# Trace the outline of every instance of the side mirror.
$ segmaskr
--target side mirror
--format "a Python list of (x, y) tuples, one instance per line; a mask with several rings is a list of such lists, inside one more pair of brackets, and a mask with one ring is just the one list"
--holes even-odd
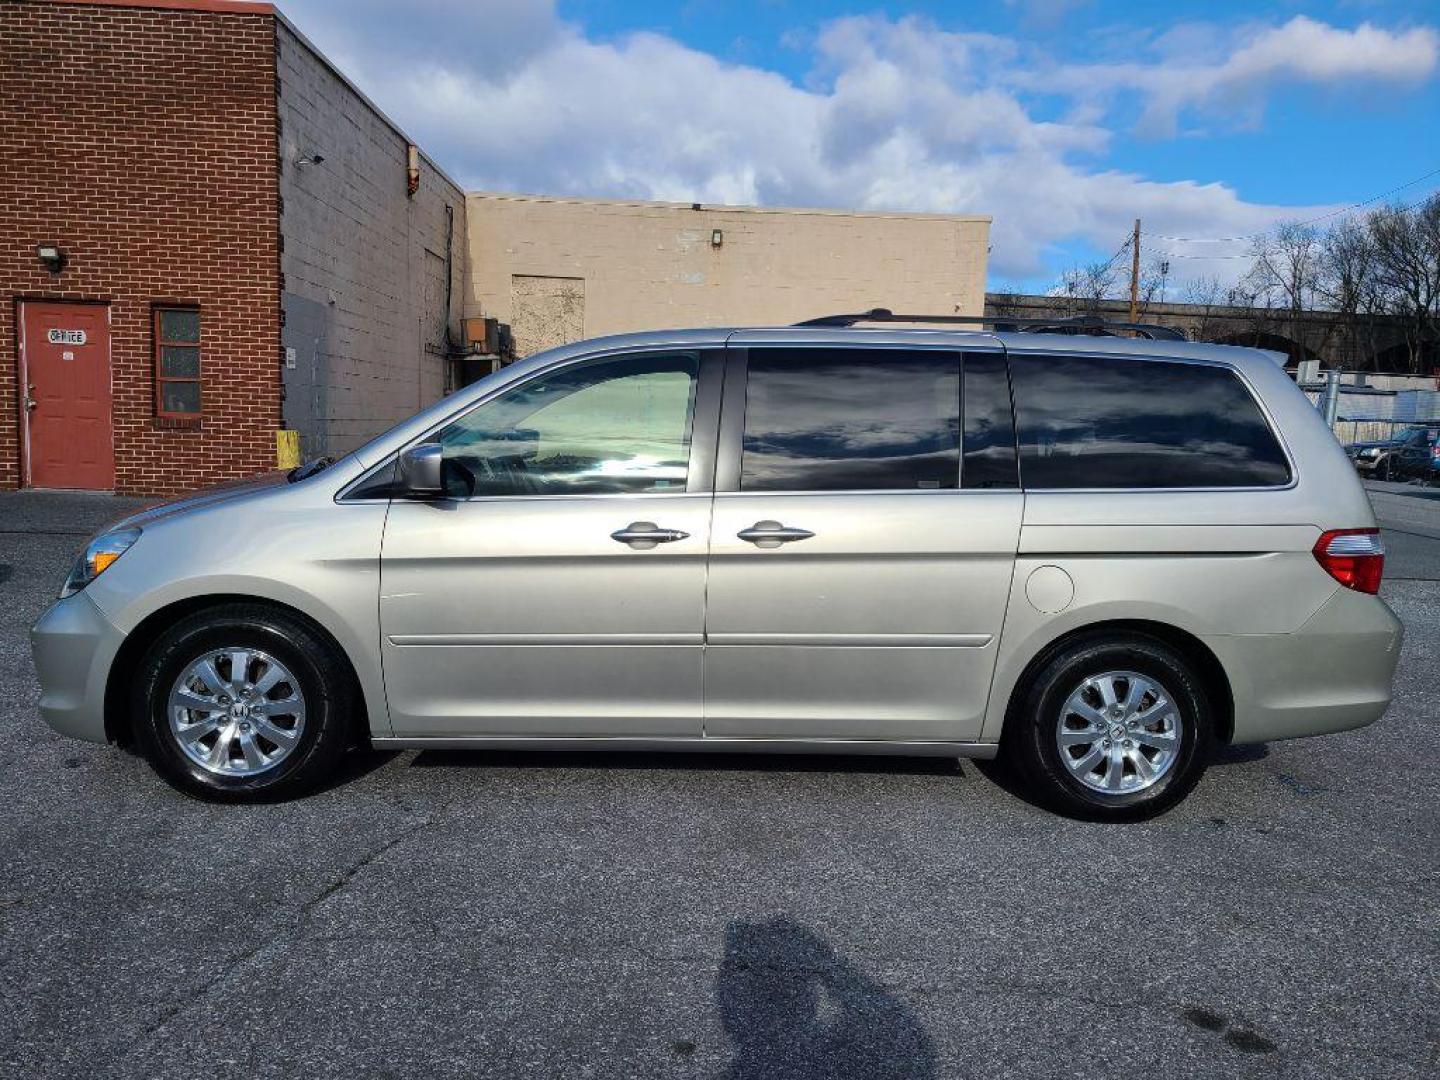
[(401, 453), (399, 460), (399, 479), (406, 493), (415, 496), (437, 496), (443, 492), (442, 469), (443, 447), (438, 443), (425, 443), (408, 448)]

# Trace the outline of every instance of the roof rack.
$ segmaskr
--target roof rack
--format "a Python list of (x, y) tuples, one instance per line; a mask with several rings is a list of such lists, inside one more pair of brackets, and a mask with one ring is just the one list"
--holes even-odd
[(954, 315), (925, 315), (897, 314), (886, 308), (876, 308), (866, 312), (818, 317), (793, 324), (798, 327), (849, 327), (861, 322), (926, 323), (988, 325), (997, 331), (1075, 333), (1091, 333), (1114, 336), (1114, 331), (1129, 331), (1151, 340), (1187, 340), (1183, 332), (1175, 328), (1157, 324), (1110, 321), (1094, 315), (1086, 315), (1052, 319), (1026, 317)]

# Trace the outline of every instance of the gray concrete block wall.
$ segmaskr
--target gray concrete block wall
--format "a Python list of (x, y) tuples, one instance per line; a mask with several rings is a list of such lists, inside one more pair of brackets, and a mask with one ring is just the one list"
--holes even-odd
[[(464, 193), (421, 154), (420, 188), (412, 198), (406, 194), (408, 140), (282, 21), (277, 24), (278, 96), (283, 293), (286, 322), (281, 341), (295, 352), (295, 367), (285, 369), (285, 426), (300, 430), (304, 455), (342, 454), (439, 397), (445, 389), (447, 327), (451, 340), (459, 342), (464, 283), (466, 208)], [(297, 165), (300, 157), (324, 156), (319, 165)], [(445, 305), (447, 256), (450, 306)]]

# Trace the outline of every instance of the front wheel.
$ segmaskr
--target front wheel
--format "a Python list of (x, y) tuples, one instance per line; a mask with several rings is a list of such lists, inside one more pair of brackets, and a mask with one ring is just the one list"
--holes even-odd
[(330, 775), (349, 744), (349, 720), (355, 705), (353, 681), (339, 651), (308, 624), (286, 612), (261, 605), (232, 604), (191, 614), (170, 627), (148, 650), (134, 684), (132, 715), (137, 743), (161, 777), (188, 794), (215, 801), (254, 802), (290, 798), (308, 792)]
[(1065, 815), (1100, 821), (1142, 820), (1163, 813), (1184, 798), (1203, 774), (1214, 740), (1214, 717), (1202, 683), (1182, 656), (1159, 640), (1139, 635), (1082, 639), (1060, 649), (1032, 674), (1006, 727), (1004, 749), (1036, 798)]

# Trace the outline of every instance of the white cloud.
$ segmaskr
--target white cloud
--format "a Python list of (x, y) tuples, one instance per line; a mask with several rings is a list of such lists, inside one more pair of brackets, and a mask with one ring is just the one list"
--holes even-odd
[(1140, 91), (1144, 106), (1139, 129), (1152, 136), (1168, 136), (1176, 133), (1182, 112), (1188, 108), (1207, 109), (1257, 124), (1262, 116), (1267, 93), (1280, 83), (1325, 86), (1365, 84), (1416, 85), (1434, 74), (1440, 55), (1440, 34), (1428, 26), (1393, 32), (1365, 23), (1349, 31), (1297, 15), (1281, 26), (1244, 25), (1225, 35), (1209, 24), (1180, 26), (1152, 42), (1150, 62), (1063, 65), (1050, 71), (1016, 71), (1006, 80), (1013, 86), (1067, 93), (1081, 100), (1107, 99), (1123, 91)]
[[(847, 18), (830, 23), (814, 38), (814, 73), (803, 87), (773, 72), (725, 62), (660, 35), (641, 33), (601, 42), (556, 17), (551, 6), (520, 0), (413, 0), (401, 10), (379, 0), (348, 5), (342, 13), (315, 0), (291, 0), (285, 10), (450, 171), (475, 188), (693, 201), (968, 212), (994, 215), (992, 275), (997, 279), (1041, 274), (1050, 246), (1079, 237), (1109, 249), (1139, 215), (1156, 231), (1183, 235), (1252, 232), (1285, 215), (1325, 210), (1248, 204), (1222, 183), (1158, 182), (1102, 167), (1115, 124), (1108, 96), (1126, 88), (1142, 93), (1148, 125), (1164, 129), (1190, 107), (1243, 113), (1278, 82), (1415, 81), (1433, 71), (1440, 48), (1434, 30), (1337, 29), (1300, 17), (1227, 44), (1211, 27), (1176, 32), (1152, 42), (1153, 63), (1055, 67), (1012, 38), (948, 32), (920, 19)], [(1040, 120), (1025, 95), (1034, 89), (1059, 94), (1068, 103), (1060, 118)], [(1183, 65), (1167, 53), (1189, 37)], [(1190, 270), (1231, 269), (1226, 265), (1191, 264)], [(1214, 55), (1195, 60), (1200, 39)]]

